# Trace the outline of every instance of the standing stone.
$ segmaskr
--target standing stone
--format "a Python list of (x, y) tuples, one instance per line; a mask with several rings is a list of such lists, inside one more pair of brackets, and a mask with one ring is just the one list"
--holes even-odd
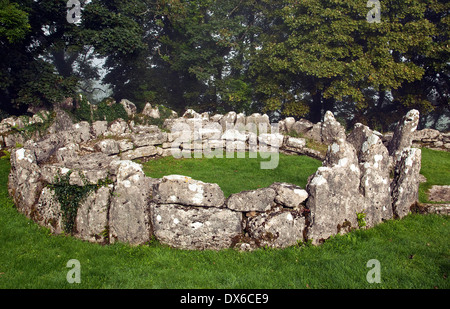
[(124, 108), (129, 117), (131, 117), (135, 115), (137, 110), (137, 108), (135, 104), (130, 101), (126, 99), (122, 99), (120, 102), (120, 103)]
[(232, 112), (229, 112), (222, 117), (219, 122), (221, 124), (223, 132), (224, 132), (228, 129), (234, 129), (234, 128), (236, 121), (237, 116), (236, 112), (230, 111)]
[[(304, 135), (307, 132), (312, 129), (314, 124), (311, 122), (303, 118), (297, 121), (293, 124), (292, 125), (290, 129), (291, 130), (296, 133), (300, 135)], [(286, 129), (287, 127), (287, 121), (286, 123)]]
[(419, 175), (421, 167), (421, 149), (410, 148), (402, 152), (401, 156), (395, 167), (394, 173), (394, 179), (391, 184), (392, 203), (394, 215), (399, 218), (402, 218), (410, 212), (410, 207), (418, 201), (418, 197)]
[[(358, 227), (357, 214), (363, 211), (363, 202), (359, 191), (360, 179), (360, 171), (358, 167), (358, 160), (356, 152), (352, 144), (346, 141), (345, 135), (338, 134), (329, 140), (334, 142), (329, 147), (326, 158), (323, 163), (324, 166), (319, 168), (315, 174), (310, 178), (307, 187), (308, 196), (307, 207), (310, 211), (310, 226), (308, 230), (308, 238), (313, 240), (314, 245), (329, 237), (338, 233), (348, 232), (352, 228)], [(335, 132), (341, 132), (338, 128)]]
[(346, 140), (353, 144), (357, 152), (360, 164), (359, 165), (361, 172), (360, 191), (363, 197), (364, 204), (364, 208), (363, 212), (366, 216), (365, 220), (368, 227), (372, 227), (381, 222), (392, 218), (393, 214), (391, 203), (390, 186), (390, 163), (388, 150), (384, 145), (379, 135), (362, 124), (356, 124), (354, 129)]
[(162, 243), (177, 248), (191, 250), (197, 249), (202, 250), (217, 250), (229, 248), (233, 245), (233, 239), (242, 234), (242, 228), (241, 224), (242, 218), (242, 214), (227, 209), (211, 208), (188, 207), (174, 204), (156, 204), (152, 203), (150, 207), (152, 218), (153, 232), (156, 238)]
[(131, 161), (117, 161), (117, 180), (115, 186), (114, 192), (111, 197), (111, 202), (109, 216), (109, 238), (112, 243), (118, 241), (133, 244), (142, 244), (149, 241), (151, 233), (151, 225), (148, 206), (152, 195), (152, 179), (146, 177), (140, 165)]
[(342, 126), (335, 118), (333, 114), (329, 111), (328, 110), (325, 114), (324, 119), (321, 130), (322, 142), (328, 145), (338, 140), (346, 138), (345, 137), (345, 130)]
[(41, 177), (41, 172), (40, 168), (37, 164), (37, 160), (33, 150), (22, 148), (11, 151), (11, 168), (9, 176), (8, 188), (10, 194), (13, 198), (18, 211), (28, 216), (30, 216), (33, 207), (36, 203), (44, 186)]
[(79, 205), (76, 221), (76, 232), (75, 236), (81, 239), (92, 242), (104, 242), (109, 235), (107, 235), (108, 229), (108, 214), (111, 195), (113, 189), (113, 185), (101, 187), (97, 190), (89, 193), (85, 200)]
[(53, 190), (48, 187), (44, 187), (40, 195), (39, 199), (36, 204), (32, 213), (31, 218), (40, 225), (49, 228), (52, 233), (57, 234), (62, 233), (64, 229), (63, 227), (62, 212), (60, 203), (59, 203)]
[(419, 122), (419, 112), (416, 110), (412, 110), (407, 113), (397, 125), (394, 131), (393, 137), (389, 143), (388, 148), (390, 156), (394, 156), (396, 159), (400, 159), (400, 158), (404, 149), (411, 147), (412, 141)]

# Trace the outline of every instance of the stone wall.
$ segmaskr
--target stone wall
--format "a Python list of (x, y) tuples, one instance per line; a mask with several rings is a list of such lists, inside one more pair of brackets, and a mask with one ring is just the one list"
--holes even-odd
[[(176, 248), (218, 250), (232, 247), (247, 250), (263, 246), (282, 248), (308, 241), (317, 244), (331, 236), (362, 226), (372, 227), (386, 220), (405, 216), (417, 199), (421, 158), (421, 150), (411, 146), (419, 115), (415, 110), (410, 111), (399, 124), (386, 146), (382, 134), (358, 123), (349, 135), (329, 111), (322, 122), (313, 124), (305, 120), (284, 119), (275, 125), (270, 125), (267, 115), (254, 114), (249, 116), (232, 112), (225, 115), (198, 114), (189, 109), (182, 117), (165, 120), (165, 132), (156, 126), (142, 125), (124, 121), (66, 124), (59, 130), (50, 130), (49, 134), (22, 142), (19, 148), (11, 147), (11, 170), (9, 178), (9, 190), (18, 210), (56, 234), (64, 231), (64, 215), (58, 198), (52, 186), (58, 185), (58, 176), (69, 175), (69, 186), (95, 186), (80, 203), (71, 233), (80, 239), (102, 243), (126, 242), (132, 244), (143, 244), (153, 239)], [(168, 175), (160, 179), (146, 178), (141, 165), (131, 160), (171, 155), (190, 155), (200, 150), (216, 151), (217, 155), (228, 149), (251, 151), (285, 152), (311, 156), (323, 160), (323, 165), (309, 179), (306, 188), (286, 183), (275, 183), (268, 187), (234, 194), (227, 198), (217, 184), (207, 183), (180, 175)], [(309, 139), (327, 145), (326, 153), (307, 147)], [(3, 135), (4, 140), (12, 138), (8, 135)]]

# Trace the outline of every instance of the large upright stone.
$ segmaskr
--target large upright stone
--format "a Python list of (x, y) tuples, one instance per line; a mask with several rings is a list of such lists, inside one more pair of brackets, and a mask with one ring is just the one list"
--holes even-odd
[(391, 184), (392, 203), (394, 215), (399, 218), (406, 216), (410, 211), (411, 206), (417, 202), (418, 200), (419, 175), (421, 167), (421, 149), (409, 148), (407, 150), (403, 151), (400, 158), (397, 162), (394, 172), (394, 178)]
[(310, 211), (310, 226), (308, 230), (308, 238), (312, 240), (314, 244), (318, 243), (337, 233), (347, 232), (352, 228), (358, 227), (357, 214), (363, 211), (363, 202), (359, 191), (360, 179), (360, 173), (356, 151), (352, 145), (346, 141), (345, 136), (337, 135), (333, 140), (333, 144), (329, 146), (326, 158), (323, 162), (324, 166), (319, 168), (315, 174), (310, 178), (307, 187), (309, 197), (307, 201), (307, 207)]
[(323, 124), (322, 122), (321, 132), (322, 142), (328, 145), (331, 144), (336, 141), (341, 139), (345, 139), (345, 128), (343, 128), (341, 124), (336, 120), (333, 114), (329, 111), (328, 110), (325, 114)]
[(83, 202), (79, 206), (76, 221), (76, 231), (75, 236), (81, 239), (92, 242), (104, 242), (108, 237), (107, 233), (108, 231), (108, 214), (112, 190), (113, 190), (113, 185), (109, 185), (98, 188), (98, 190), (90, 192)]
[(152, 179), (146, 177), (140, 165), (131, 161), (117, 161), (117, 177), (114, 193), (111, 197), (111, 202), (109, 216), (109, 237), (111, 242), (119, 241), (134, 244), (142, 244), (149, 241), (151, 233), (151, 225), (148, 206), (152, 196)]
[(399, 160), (402, 155), (402, 152), (407, 148), (411, 147), (412, 141), (419, 122), (419, 111), (415, 110), (412, 110), (407, 113), (397, 125), (394, 131), (393, 137), (390, 141), (388, 146), (389, 154)]
[(48, 187), (44, 187), (40, 195), (39, 199), (34, 207), (31, 218), (40, 225), (50, 229), (51, 233), (57, 234), (62, 233), (64, 229), (64, 225), (62, 212), (60, 203), (58, 201), (54, 191)]
[(44, 185), (42, 181), (40, 168), (37, 163), (37, 159), (32, 150), (23, 148), (16, 149), (11, 152), (11, 168), (9, 176), (8, 189), (15, 202), (17, 209), (29, 217), (33, 207), (37, 202)]
[(209, 183), (203, 183), (205, 182), (195, 180), (190, 177), (179, 175), (170, 175), (163, 177), (161, 182), (157, 183), (154, 188), (154, 201), (160, 204), (179, 204), (191, 206), (218, 207), (222, 207), (225, 201), (224, 193), (217, 184)]
[(390, 163), (388, 150), (384, 145), (378, 133), (371, 130), (368, 127), (361, 124), (356, 124), (354, 129), (347, 139), (355, 148), (357, 152), (359, 161), (359, 167), (361, 171), (360, 191), (362, 195), (364, 203), (364, 208), (363, 212), (366, 216), (365, 220), (368, 228), (380, 223), (384, 220), (391, 219), (393, 215), (391, 203), (390, 186)]
[(124, 108), (129, 117), (131, 117), (135, 115), (137, 110), (137, 108), (135, 104), (130, 101), (126, 99), (122, 99), (120, 102), (120, 103)]

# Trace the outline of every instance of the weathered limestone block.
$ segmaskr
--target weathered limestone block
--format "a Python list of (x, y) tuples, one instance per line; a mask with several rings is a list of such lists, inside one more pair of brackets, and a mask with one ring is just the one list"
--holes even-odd
[(228, 198), (226, 204), (228, 208), (236, 211), (247, 212), (253, 211), (260, 212), (264, 212), (270, 210), (274, 205), (274, 200), (276, 196), (276, 191), (272, 188), (261, 188), (256, 190), (244, 191), (239, 193), (233, 194)]
[[(305, 134), (313, 128), (314, 124), (311, 122), (307, 120), (302, 118), (294, 123), (291, 128), (292, 131), (300, 135), (304, 135)], [(288, 132), (290, 131), (289, 129)]]
[(198, 132), (193, 132), (198, 136), (194, 136), (194, 140), (220, 140), (222, 135), (222, 129), (221, 125), (215, 122), (210, 122), (198, 130)]
[(293, 208), (297, 207), (307, 199), (308, 195), (307, 191), (298, 186), (292, 184), (286, 183), (273, 183), (270, 187), (276, 191), (275, 202), (287, 207)]
[(240, 113), (236, 115), (235, 126), (236, 129), (243, 131), (245, 129), (246, 123), (246, 117), (244, 113)]
[(131, 161), (117, 161), (117, 179), (111, 199), (109, 215), (109, 238), (112, 243), (118, 241), (133, 244), (142, 244), (150, 240), (151, 233), (151, 226), (149, 210), (148, 206), (152, 196), (152, 187), (154, 180), (147, 178), (142, 170), (142, 166)]
[(289, 137), (290, 136), (286, 137), (284, 145), (289, 149), (296, 150), (300, 150), (306, 147), (306, 140), (303, 138), (299, 138)]
[(127, 122), (122, 119), (118, 119), (109, 124), (108, 129), (104, 134), (106, 136), (120, 136), (126, 133), (130, 133), (130, 131), (131, 131)]
[(118, 154), (120, 151), (119, 145), (118, 141), (110, 139), (107, 139), (100, 141), (96, 144), (95, 143), (94, 149), (97, 151), (99, 151), (107, 155), (111, 155)]
[(323, 142), (322, 137), (322, 127), (323, 123), (321, 122), (317, 122), (319, 123), (314, 124), (312, 128), (304, 133), (303, 136), (319, 143), (321, 143)]
[(428, 194), (429, 198), (428, 199), (429, 201), (444, 202), (450, 202), (450, 185), (434, 185), (429, 189)]
[(307, 187), (309, 195), (307, 206), (311, 213), (310, 226), (308, 233), (308, 238), (312, 240), (316, 244), (332, 235), (342, 232), (347, 232), (350, 227), (357, 227), (357, 213), (363, 212), (363, 202), (359, 191), (360, 181), (360, 173), (356, 151), (352, 145), (345, 140), (345, 136), (338, 135), (332, 140), (336, 140), (330, 146), (323, 164), (309, 180)]
[(233, 243), (233, 238), (237, 237), (242, 234), (242, 214), (228, 209), (195, 207), (189, 207), (173, 204), (151, 204), (150, 208), (152, 217), (153, 231), (154, 235), (160, 242), (176, 248), (192, 250), (196, 249), (203, 250), (217, 250), (229, 248)]
[(236, 141), (245, 142), (247, 141), (249, 137), (248, 134), (241, 132), (235, 129), (229, 129), (228, 131), (227, 129), (221, 137), (222, 140), (232, 141)]
[(211, 122), (218, 122), (219, 124), (220, 120), (225, 116), (221, 114), (216, 114), (210, 117), (210, 119)]
[(384, 220), (391, 219), (393, 215), (391, 203), (390, 184), (390, 167), (389, 154), (380, 137), (379, 133), (372, 131), (368, 127), (361, 124), (356, 124), (354, 129), (346, 140), (353, 144), (358, 154), (360, 164), (359, 165), (361, 172), (360, 191), (364, 200), (364, 212), (366, 216), (365, 220), (368, 228), (380, 223)]
[(59, 203), (53, 190), (48, 187), (44, 187), (40, 195), (39, 199), (34, 207), (33, 211), (31, 215), (32, 219), (40, 225), (46, 227), (50, 229), (53, 234), (58, 234), (63, 232), (63, 217), (60, 203)]
[(419, 175), (421, 167), (421, 149), (409, 148), (404, 150), (396, 164), (394, 172), (394, 178), (391, 184), (392, 203), (394, 215), (399, 218), (402, 218), (408, 214), (412, 205), (418, 201), (418, 197)]
[(70, 162), (74, 161), (79, 160), (79, 157), (78, 153), (79, 149), (79, 145), (74, 143), (69, 143), (67, 145), (56, 150), (56, 157), (58, 161), (62, 163), (66, 162)]
[(402, 152), (407, 148), (411, 147), (412, 142), (414, 134), (417, 128), (419, 121), (419, 111), (415, 110), (412, 110), (407, 113), (397, 125), (394, 131), (393, 137), (390, 141), (388, 146), (389, 154), (395, 158), (395, 160), (399, 160), (402, 156)]
[(105, 235), (108, 229), (108, 216), (111, 194), (113, 189), (113, 185), (110, 185), (101, 187), (96, 191), (91, 192), (79, 206), (76, 221), (76, 231), (75, 236), (81, 239), (92, 242), (104, 242), (107, 235)]
[(72, 133), (75, 142), (79, 141), (80, 142), (85, 142), (90, 140), (91, 138), (91, 127), (89, 123), (85, 121), (81, 122), (80, 122), (73, 125), (71, 135)]
[(158, 107), (154, 107), (153, 109), (150, 103), (146, 103), (146, 104), (142, 112), (142, 114), (152, 118), (159, 119), (160, 117), (160, 112)]
[(329, 111), (328, 110), (325, 114), (323, 124), (322, 122), (321, 132), (322, 142), (328, 145), (329, 145), (341, 139), (345, 139), (345, 129), (335, 118), (333, 114)]
[(426, 128), (428, 129), (419, 130), (415, 131), (412, 138), (412, 141), (425, 142), (430, 142), (435, 141), (440, 139), (440, 137), (441, 133), (437, 130), (433, 129)]
[(146, 147), (142, 147), (127, 151), (121, 154), (120, 156), (122, 160), (132, 160), (142, 158), (155, 156), (157, 153), (157, 148), (154, 146), (144, 146)]
[(270, 126), (270, 121), (268, 115), (266, 114), (261, 115), (260, 113), (254, 113), (251, 115), (246, 117), (246, 125), (250, 124), (254, 124), (258, 127), (269, 128)]
[(162, 178), (161, 182), (156, 184), (154, 188), (154, 202), (161, 204), (179, 204), (191, 206), (218, 207), (222, 207), (225, 201), (224, 193), (217, 184), (209, 183), (203, 183), (205, 182), (195, 180), (190, 177), (179, 175), (169, 175)]
[(33, 151), (29, 149), (22, 148), (16, 149), (11, 152), (11, 168), (9, 176), (8, 188), (11, 195), (14, 199), (18, 211), (28, 216), (29, 216), (33, 206), (37, 201), (44, 185), (41, 176), (41, 171), (37, 163), (37, 161)]
[(277, 133), (269, 134), (271, 133), (263, 133), (258, 136), (258, 138), (260, 145), (264, 145), (273, 147), (277, 148), (281, 148), (281, 147), (283, 144), (284, 139), (284, 135)]
[(120, 103), (124, 108), (127, 113), (130, 117), (136, 114), (137, 108), (135, 104), (128, 100), (124, 99), (123, 98), (120, 102)]
[(93, 137), (93, 138), (97, 138), (101, 136), (108, 131), (108, 122), (106, 121), (96, 121), (94, 122), (93, 122), (91, 130)]
[(284, 248), (295, 245), (303, 241), (303, 234), (305, 227), (305, 219), (299, 211), (291, 210), (282, 210), (282, 211), (267, 213), (262, 213), (250, 218), (247, 223), (247, 229), (249, 237), (256, 239), (261, 247), (268, 246), (274, 248)]
[(308, 184), (307, 189), (309, 196), (307, 203), (307, 207), (310, 211), (310, 226), (308, 230), (308, 239), (312, 240), (313, 244), (317, 244), (333, 235), (344, 232), (348, 232), (351, 227), (357, 227), (357, 213), (362, 212), (362, 203), (359, 191), (359, 180), (360, 176), (359, 169), (353, 165), (353, 168), (339, 166), (329, 167), (320, 167)]
[(132, 150), (134, 147), (133, 143), (131, 141), (124, 139), (126, 140), (119, 140), (118, 142), (119, 150), (120, 152), (124, 152), (130, 150)]
[(160, 145), (167, 141), (168, 140), (166, 132), (156, 132), (154, 133), (150, 133), (136, 134), (132, 135), (132, 139), (133, 143), (136, 147), (140, 147), (149, 146)]
[(203, 118), (200, 116), (202, 115), (198, 113), (192, 109), (187, 109), (185, 113), (183, 114), (182, 118), (192, 119), (193, 118), (199, 118), (197, 119)]
[(291, 132), (291, 129), (292, 131), (294, 125), (296, 122), (294, 117), (288, 117), (284, 119), (285, 124), (285, 128), (286, 132)]
[(236, 122), (237, 114), (236, 112), (229, 112), (223, 116), (220, 120), (219, 123), (221, 124), (223, 132), (224, 132), (229, 129), (234, 128)]

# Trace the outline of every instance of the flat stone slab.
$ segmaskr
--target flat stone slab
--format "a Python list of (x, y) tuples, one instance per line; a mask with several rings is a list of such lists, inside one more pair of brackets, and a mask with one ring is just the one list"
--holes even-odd
[(163, 243), (176, 248), (191, 250), (199, 249), (202, 250), (208, 249), (213, 250), (218, 250), (232, 247), (233, 239), (242, 234), (242, 225), (241, 227), (242, 214), (228, 209), (188, 207), (174, 204), (154, 204), (150, 206), (152, 222), (153, 232), (156, 238)]
[(445, 185), (441, 186), (437, 185), (433, 185), (435, 186), (432, 186), (428, 193), (429, 199), (429, 201), (440, 202), (450, 202), (450, 185)]

